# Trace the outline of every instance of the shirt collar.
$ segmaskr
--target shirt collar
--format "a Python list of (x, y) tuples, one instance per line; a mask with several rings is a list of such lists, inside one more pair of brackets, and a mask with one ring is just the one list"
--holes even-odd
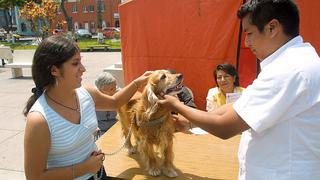
[(298, 36), (297, 36), (289, 41), (278, 49), (273, 53), (263, 60), (260, 64), (261, 69), (265, 68), (267, 65), (271, 63), (288, 48), (295, 45), (295, 44), (302, 43), (303, 41), (302, 37), (300, 35)]

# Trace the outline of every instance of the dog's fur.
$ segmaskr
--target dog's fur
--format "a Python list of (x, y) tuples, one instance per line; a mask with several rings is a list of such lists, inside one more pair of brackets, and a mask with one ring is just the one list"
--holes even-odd
[[(166, 70), (157, 70), (150, 75), (148, 83), (142, 93), (136, 95), (125, 105), (118, 109), (118, 119), (122, 125), (123, 135), (129, 138), (126, 144), (129, 154), (135, 153), (138, 149), (143, 164), (144, 164), (149, 174), (153, 176), (158, 176), (162, 173), (169, 177), (176, 177), (177, 173), (174, 169), (173, 161), (174, 157), (173, 148), (173, 134), (175, 130), (170, 111), (159, 106), (157, 102), (161, 93), (166, 94), (177, 94), (181, 89), (181, 85), (183, 78), (181, 74), (172, 74)], [(141, 124), (158, 119), (164, 117), (164, 122), (155, 125), (145, 126), (137, 126)], [(130, 141), (129, 129), (133, 120), (132, 129), (132, 133), (135, 138), (137, 146), (132, 146), (131, 139)], [(156, 155), (159, 154), (160, 158)]]

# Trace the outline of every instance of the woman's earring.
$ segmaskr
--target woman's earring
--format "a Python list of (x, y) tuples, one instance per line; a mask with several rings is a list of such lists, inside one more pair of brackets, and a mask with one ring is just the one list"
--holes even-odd
[(59, 83), (56, 77), (55, 82), (55, 86), (58, 87)]

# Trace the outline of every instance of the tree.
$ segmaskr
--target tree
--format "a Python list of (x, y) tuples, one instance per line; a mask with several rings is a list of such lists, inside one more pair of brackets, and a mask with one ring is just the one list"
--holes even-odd
[(70, 31), (72, 30), (72, 18), (69, 16), (68, 15), (66, 10), (64, 6), (64, 2), (65, 4), (66, 0), (61, 0), (60, 5), (61, 10), (64, 16), (67, 23), (67, 30)]
[(13, 8), (15, 6), (20, 6), (18, 7), (22, 6), (28, 2), (33, 1), (31, 0), (1, 0), (0, 3), (0, 8), (6, 9)]
[(51, 26), (57, 15), (59, 4), (54, 0), (44, 0), (40, 1), (34, 2), (31, 1), (26, 3), (20, 10), (20, 16), (24, 18), (30, 22), (31, 24), (31, 28), (33, 31), (37, 31), (38, 24), (40, 21), (42, 25), (41, 29), (42, 31), (42, 35), (45, 35), (51, 27)]

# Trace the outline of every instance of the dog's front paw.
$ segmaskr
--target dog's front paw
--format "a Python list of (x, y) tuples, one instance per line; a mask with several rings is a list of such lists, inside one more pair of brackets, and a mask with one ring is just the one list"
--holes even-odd
[(148, 171), (149, 175), (154, 176), (159, 176), (161, 174), (161, 170), (157, 168), (150, 168)]
[(176, 171), (172, 168), (163, 168), (162, 170), (163, 174), (171, 178), (177, 177), (178, 175)]
[(128, 148), (128, 154), (131, 155), (136, 153), (137, 151), (137, 147), (135, 146), (133, 147)]

